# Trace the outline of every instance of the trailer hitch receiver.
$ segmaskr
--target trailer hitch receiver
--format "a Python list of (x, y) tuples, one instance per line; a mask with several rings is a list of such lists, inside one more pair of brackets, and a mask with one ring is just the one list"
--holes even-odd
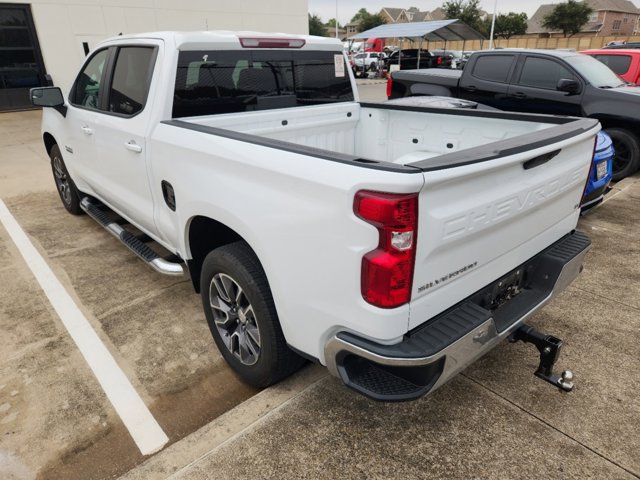
[(539, 332), (533, 327), (524, 323), (513, 333), (509, 339), (512, 342), (521, 341), (534, 344), (540, 353), (540, 362), (538, 367), (534, 374), (538, 377), (548, 382), (562, 390), (568, 392), (572, 390), (574, 386), (573, 381), (573, 373), (569, 370), (565, 370), (559, 375), (553, 373), (553, 368), (559, 357), (562, 346), (562, 342), (559, 338)]

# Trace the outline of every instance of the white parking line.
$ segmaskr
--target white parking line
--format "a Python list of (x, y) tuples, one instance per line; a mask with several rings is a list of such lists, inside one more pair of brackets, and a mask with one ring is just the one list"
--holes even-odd
[(77, 305), (34, 246), (0, 198), (0, 220), (9, 234), (61, 320), (87, 362), (108, 398), (125, 425), (142, 454), (147, 455), (157, 452), (168, 442), (168, 438), (132, 385)]

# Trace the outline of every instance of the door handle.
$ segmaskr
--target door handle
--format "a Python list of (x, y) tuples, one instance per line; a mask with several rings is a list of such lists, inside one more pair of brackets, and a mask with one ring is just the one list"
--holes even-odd
[(141, 153), (142, 151), (142, 147), (135, 142), (134, 140), (130, 140), (130, 141), (124, 144), (127, 149), (136, 153)]
[(527, 96), (525, 93), (521, 92), (514, 92), (514, 93), (510, 95), (518, 99), (523, 99), (527, 97)]
[(81, 127), (81, 129), (86, 135), (90, 135), (89, 136), (93, 134), (93, 129), (85, 125)]
[(474, 92), (478, 89), (476, 88), (478, 87), (471, 85), (464, 87), (464, 91), (465, 90), (469, 92)]

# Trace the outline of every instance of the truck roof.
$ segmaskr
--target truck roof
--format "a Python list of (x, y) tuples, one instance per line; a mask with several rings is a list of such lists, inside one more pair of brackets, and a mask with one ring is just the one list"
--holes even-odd
[(628, 48), (630, 49), (606, 49), (603, 48), (599, 49), (591, 49), (583, 51), (580, 53), (591, 54), (596, 53), (600, 54), (613, 55), (627, 55), (640, 56), (640, 49)]
[[(543, 55), (559, 57), (561, 58), (579, 55), (579, 53), (575, 51), (559, 50), (536, 49), (518, 48), (505, 48), (492, 51), (498, 53), (502, 52), (521, 53), (538, 53)], [(486, 53), (485, 51), (480, 53)]]
[[(218, 30), (216, 31), (164, 31), (122, 35), (109, 38), (103, 41), (100, 45), (109, 43), (145, 39), (158, 39), (164, 41), (167, 46), (172, 46), (180, 50), (193, 50), (218, 48), (225, 49), (241, 49), (240, 38), (267, 39), (293, 39), (305, 41), (304, 47), (294, 49), (313, 50), (337, 50), (342, 51), (342, 44), (338, 39), (327, 37), (281, 33), (272, 33), (249, 31), (232, 31)], [(284, 48), (282, 47), (269, 47), (273, 48)]]

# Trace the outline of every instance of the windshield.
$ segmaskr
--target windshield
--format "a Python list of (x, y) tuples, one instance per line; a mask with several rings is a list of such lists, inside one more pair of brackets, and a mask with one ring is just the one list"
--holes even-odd
[(580, 73), (589, 83), (598, 88), (611, 88), (626, 85), (611, 69), (599, 61), (588, 55), (577, 55), (575, 56), (564, 57), (567, 63)]
[(353, 101), (354, 97), (342, 54), (334, 51), (237, 50), (223, 51), (213, 49), (204, 51), (182, 51), (179, 55), (174, 94), (173, 118), (202, 115), (218, 114), (338, 102)]

